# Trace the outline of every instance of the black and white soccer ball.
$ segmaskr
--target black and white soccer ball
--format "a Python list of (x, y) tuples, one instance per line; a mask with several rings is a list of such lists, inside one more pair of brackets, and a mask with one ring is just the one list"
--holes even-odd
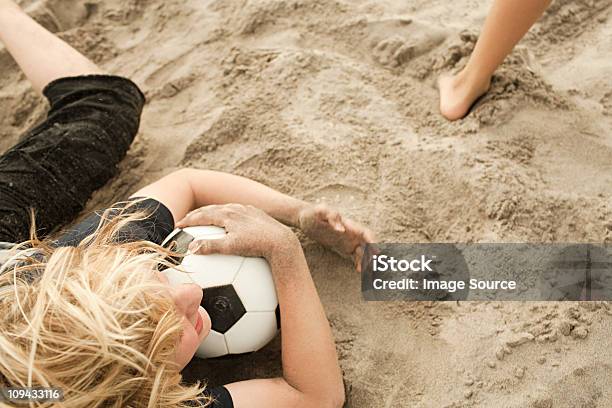
[[(171, 285), (186, 283), (195, 283), (203, 288), (202, 306), (210, 316), (212, 324), (211, 332), (197, 349), (196, 356), (203, 358), (218, 357), (229, 354), (241, 354), (258, 350), (267, 344), (279, 333), (280, 321), (278, 301), (270, 267), (264, 258), (217, 254), (209, 255), (186, 255), (175, 269), (168, 269), (164, 271)], [(197, 226), (174, 230), (161, 245), (167, 246), (176, 241), (175, 252), (186, 253), (189, 243), (194, 240), (223, 238), (227, 232), (222, 228), (211, 226)]]

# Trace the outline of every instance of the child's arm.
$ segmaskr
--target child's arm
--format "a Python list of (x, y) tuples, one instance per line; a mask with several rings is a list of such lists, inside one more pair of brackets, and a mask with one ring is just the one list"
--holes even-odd
[(287, 225), (298, 227), (298, 218), (300, 211), (306, 208), (307, 204), (300, 200), (290, 197), (252, 180), (231, 174), (213, 171), (186, 168), (174, 172), (166, 176), (136, 192), (133, 196), (144, 196), (156, 199), (164, 204), (169, 208), (177, 222), (184, 218), (189, 212), (203, 206), (217, 204), (236, 203), (258, 207), (274, 218)]
[(158, 200), (168, 207), (172, 213), (178, 227), (182, 226), (194, 215), (189, 213), (205, 205), (235, 203), (254, 206), (263, 210), (272, 217), (289, 226), (301, 228), (307, 235), (342, 255), (356, 257), (363, 242), (373, 242), (372, 233), (366, 228), (348, 219), (343, 218), (340, 214), (324, 206), (316, 206), (286, 195), (247, 178), (220, 172), (194, 169), (181, 169), (170, 174), (136, 192), (132, 197), (148, 197)]
[(295, 407), (312, 408), (340, 408), (344, 401), (344, 388), (332, 333), (299, 242), (291, 230), (275, 221), (258, 209), (235, 205), (203, 207), (191, 217), (190, 225), (215, 225), (225, 227), (228, 233), (224, 239), (195, 241), (189, 246), (192, 251), (202, 254), (221, 253), (265, 257), (270, 264), (280, 305), (283, 378), (259, 379), (233, 383), (226, 386), (232, 397), (235, 408), (261, 408), (266, 407), (289, 408)]

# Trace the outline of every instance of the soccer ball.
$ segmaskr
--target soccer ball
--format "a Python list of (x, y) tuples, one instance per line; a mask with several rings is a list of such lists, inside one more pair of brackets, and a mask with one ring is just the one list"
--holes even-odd
[[(187, 283), (196, 283), (203, 288), (203, 297), (201, 305), (210, 316), (212, 324), (210, 333), (198, 348), (196, 355), (202, 358), (218, 357), (229, 354), (238, 354), (252, 352), (258, 350), (271, 341), (277, 334), (280, 328), (279, 307), (271, 271), (267, 261), (262, 258), (217, 254), (209, 255), (188, 255), (183, 257), (178, 267), (163, 271), (172, 285)], [(190, 242), (194, 240), (223, 238), (227, 232), (222, 228), (211, 226), (197, 226), (174, 230), (164, 241), (163, 246), (176, 242), (175, 252), (186, 253)]]

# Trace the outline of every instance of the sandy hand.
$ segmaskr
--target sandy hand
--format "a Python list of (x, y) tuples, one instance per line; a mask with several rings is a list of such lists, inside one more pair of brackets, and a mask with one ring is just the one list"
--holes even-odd
[(215, 253), (259, 257), (264, 257), (270, 261), (274, 256), (281, 255), (295, 247), (299, 248), (297, 238), (289, 228), (269, 216), (263, 211), (254, 207), (234, 204), (226, 205), (211, 205), (200, 208), (191, 212), (175, 225), (180, 228), (202, 225), (212, 225), (225, 228), (227, 235), (223, 239), (211, 240), (195, 240), (189, 246), (190, 253), (207, 254)]
[(310, 206), (300, 212), (299, 217), (299, 226), (306, 235), (343, 256), (352, 258), (358, 271), (361, 271), (361, 260), (365, 243), (374, 243), (374, 235), (369, 229), (349, 219), (343, 217), (336, 211), (324, 205), (317, 205), (315, 206)]

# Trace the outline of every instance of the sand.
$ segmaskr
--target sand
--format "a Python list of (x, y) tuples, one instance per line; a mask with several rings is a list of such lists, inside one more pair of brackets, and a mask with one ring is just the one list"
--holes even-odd
[[(110, 72), (132, 77), (148, 96), (140, 134), (122, 167), (121, 175), (93, 197), (88, 208), (100, 207), (183, 165), (242, 174), (303, 199), (331, 204), (371, 227), (384, 242), (599, 242), (612, 240), (612, 81), (612, 0), (557, 0), (498, 71), (491, 91), (465, 120), (449, 124), (438, 113), (435, 79), (440, 72), (461, 68), (473, 46), (490, 2), (471, 1), (333, 0), (186, 1), (168, 0), (23, 1), (33, 15)], [(612, 308), (610, 303), (367, 303), (361, 300), (359, 278), (347, 262), (304, 238), (305, 253), (334, 331), (350, 407), (612, 407)], [(5, 149), (43, 116), (45, 107), (0, 45), (0, 149)], [(280, 373), (278, 340), (253, 356), (192, 363), (186, 372), (189, 378), (208, 378), (211, 384)]]

